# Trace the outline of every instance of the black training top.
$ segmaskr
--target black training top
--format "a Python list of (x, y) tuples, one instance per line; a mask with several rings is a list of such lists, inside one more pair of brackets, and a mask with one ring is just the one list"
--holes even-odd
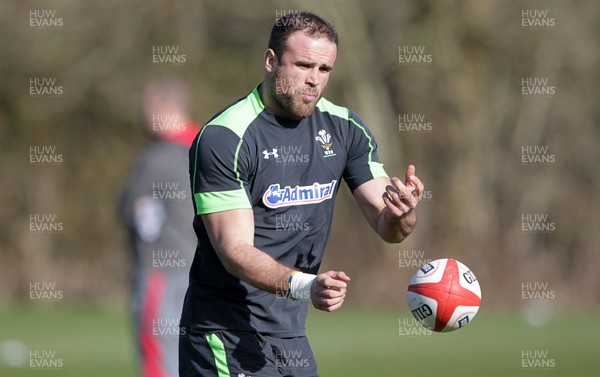
[(184, 305), (182, 324), (198, 331), (231, 330), (256, 331), (280, 337), (301, 336), (305, 334), (305, 322), (308, 304), (288, 298), (284, 293), (271, 293), (258, 289), (228, 273), (223, 266), (209, 240), (201, 215), (236, 209), (252, 209), (254, 216), (254, 246), (267, 253), (279, 262), (307, 273), (317, 274), (331, 228), (335, 200), (342, 176), (351, 190), (376, 177), (388, 177), (378, 160), (376, 143), (371, 133), (355, 113), (321, 98), (314, 111), (308, 118), (292, 121), (278, 117), (264, 107), (256, 87), (248, 96), (237, 101), (211, 119), (202, 129), (190, 149), (190, 176), (196, 216), (193, 225), (199, 241), (190, 273), (190, 284)]

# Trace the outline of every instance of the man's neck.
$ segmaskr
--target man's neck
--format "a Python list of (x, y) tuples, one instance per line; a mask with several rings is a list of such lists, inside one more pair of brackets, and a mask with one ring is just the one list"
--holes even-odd
[(271, 94), (268, 90), (269, 87), (265, 79), (259, 86), (258, 91), (260, 97), (263, 104), (265, 108), (277, 116), (289, 120), (299, 120), (293, 118), (290, 114), (279, 106), (279, 105), (271, 95)]

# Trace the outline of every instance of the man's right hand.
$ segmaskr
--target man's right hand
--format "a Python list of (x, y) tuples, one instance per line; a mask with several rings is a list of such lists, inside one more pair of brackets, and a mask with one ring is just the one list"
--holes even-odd
[(324, 273), (319, 274), (314, 281), (311, 288), (311, 297), (313, 305), (317, 309), (329, 312), (335, 311), (341, 307), (344, 301), (346, 293), (347, 285), (346, 283), (350, 281), (350, 278), (343, 272), (329, 271)]

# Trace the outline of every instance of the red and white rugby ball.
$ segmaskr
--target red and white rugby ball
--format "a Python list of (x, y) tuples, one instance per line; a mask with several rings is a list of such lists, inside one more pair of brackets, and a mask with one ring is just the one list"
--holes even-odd
[(408, 304), (413, 315), (424, 327), (437, 332), (449, 332), (463, 327), (474, 318), (480, 306), (481, 298), (481, 289), (476, 277), (468, 267), (455, 259), (445, 258), (430, 262), (420, 268), (413, 276), (408, 287)]

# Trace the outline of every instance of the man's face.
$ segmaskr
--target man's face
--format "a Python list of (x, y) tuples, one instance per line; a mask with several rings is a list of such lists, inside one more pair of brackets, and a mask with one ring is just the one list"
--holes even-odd
[(277, 57), (277, 61), (272, 67), (272, 74), (273, 80), (271, 88), (271, 95), (285, 116), (294, 119), (306, 118), (311, 115), (318, 101), (327, 87), (329, 76), (335, 62), (337, 51), (337, 46), (325, 37), (315, 38), (308, 36), (302, 31), (296, 31), (285, 42), (286, 47), (282, 55)]

